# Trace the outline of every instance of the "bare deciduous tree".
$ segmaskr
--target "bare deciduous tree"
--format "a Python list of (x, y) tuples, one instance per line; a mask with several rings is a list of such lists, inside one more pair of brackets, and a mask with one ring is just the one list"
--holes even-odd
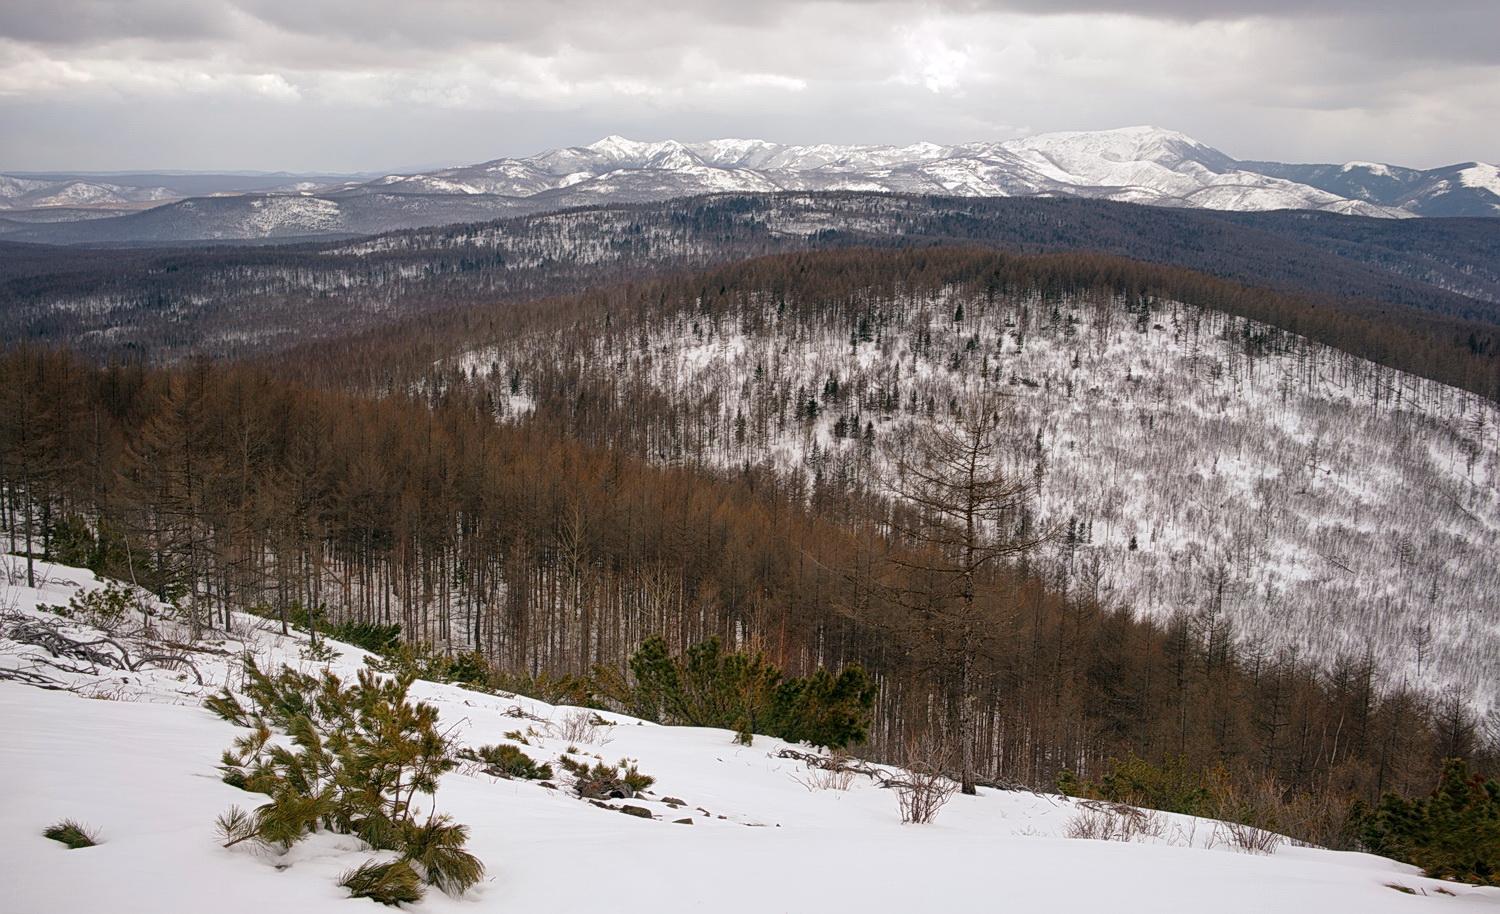
[(1008, 603), (1003, 584), (992, 574), (1003, 560), (1025, 552), (1047, 539), (1047, 532), (1026, 528), (1023, 509), (1032, 492), (1030, 480), (1005, 468), (1000, 412), (993, 401), (983, 398), (958, 415), (953, 425), (934, 424), (908, 448), (893, 454), (886, 488), (900, 502), (892, 524), (900, 536), (919, 549), (892, 561), (902, 572), (884, 585), (894, 602), (908, 612), (899, 625), (916, 629), (934, 672), (945, 688), (948, 734), (956, 749), (959, 780), (964, 794), (976, 793), (975, 728), (981, 662), (990, 654), (989, 644), (1000, 635)]

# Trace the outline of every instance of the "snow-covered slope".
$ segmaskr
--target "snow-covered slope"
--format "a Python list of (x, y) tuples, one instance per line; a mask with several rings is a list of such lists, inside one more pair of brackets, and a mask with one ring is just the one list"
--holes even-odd
[[(1197, 911), (1292, 914), (1355, 911), (1372, 914), (1500, 904), (1500, 891), (1428, 880), (1407, 866), (1366, 855), (1278, 844), (1270, 854), (1246, 852), (1211, 820), (1148, 814), (1146, 831), (1131, 842), (1069, 839), (1089, 810), (1062, 797), (990, 790), (952, 800), (931, 826), (901, 825), (894, 795), (863, 775), (837, 785), (796, 760), (777, 757), (783, 744), (764, 737), (738, 747), (727, 731), (664, 727), (606, 714), (607, 725), (563, 735), (574, 709), (418, 681), (412, 696), (438, 707), (443, 730), (459, 745), (516, 742), (505, 734), (525, 730), (526, 752), (537, 758), (629, 757), (657, 780), (650, 793), (629, 802), (652, 814), (648, 820), (597, 807), (573, 796), (564, 778), (556, 786), (493, 778), (471, 765), (446, 774), (436, 795), (437, 807), (470, 827), (469, 847), (488, 867), (486, 879), (456, 900), (433, 890), (412, 910), (561, 912), (814, 911), (914, 912), (939, 910), (1093, 912)], [(313, 672), (326, 665), (348, 677), (359, 667), (362, 652), (346, 647), (331, 661), (306, 659), (308, 645), (250, 617), (235, 617), (233, 631), (210, 631), (191, 653), (205, 684), (182, 672), (97, 670), (66, 674), (37, 659), (43, 651), (0, 637), (0, 667), (46, 670), (71, 691), (46, 691), (12, 681), (0, 682), (0, 780), (0, 850), (6, 861), (5, 911), (68, 914), (105, 911), (338, 912), (378, 910), (346, 898), (336, 879), (373, 855), (354, 838), (323, 832), (282, 854), (223, 848), (214, 833), (214, 818), (248, 796), (218, 780), (219, 753), (243, 732), (198, 706), (204, 694), (237, 680), (233, 672), (242, 651), (256, 655), (264, 668), (284, 661)], [(64, 604), (76, 590), (98, 586), (86, 572), (43, 565), (44, 583), (37, 591), (20, 586), (10, 557), (4, 634), (27, 619), (68, 625), (35, 604)], [(43, 828), (66, 817), (98, 830), (100, 844), (73, 851), (40, 836)], [(81, 638), (101, 633), (77, 626), (67, 630)]]
[(191, 197), (251, 193), (296, 193), (309, 190), (331, 190), (341, 185), (366, 181), (370, 176), (359, 176), (277, 173), (224, 174), (161, 172), (134, 174), (123, 173), (79, 174), (60, 173), (0, 175), (0, 210), (25, 212), (63, 207), (93, 206), (111, 208), (139, 208), (144, 205)]
[[(1499, 707), (1500, 568), (1500, 408), (1478, 396), (1375, 364), (1245, 320), (1173, 302), (1130, 305), (1125, 301), (988, 297), (977, 291), (889, 299), (865, 293), (871, 329), (861, 341), (847, 322), (821, 320), (815, 301), (779, 316), (773, 303), (752, 302), (637, 328), (622, 324), (519, 338), (462, 360), (500, 395), (512, 376), (538, 380), (555, 365), (579, 365), (586, 386), (596, 365), (599, 396), (622, 403), (667, 401), (675, 405), (670, 423), (639, 433), (653, 458), (682, 459), (725, 468), (761, 464), (829, 486), (879, 489), (884, 450), (951, 418), (953, 407), (991, 396), (1003, 406), (1011, 473), (1033, 482), (1039, 522), (1077, 533), (1033, 557), (1059, 586), (1162, 620), (1181, 615), (1199, 632), (1231, 630), (1273, 655), (1296, 656), (1331, 667), (1339, 658), (1373, 658), (1382, 685), (1451, 692), (1478, 709)], [(810, 397), (820, 404), (816, 419), (803, 416)]]
[(1492, 217), (1500, 214), (1500, 180), (1496, 180), (1497, 167), (1488, 164), (1466, 163), (1426, 170), (1421, 170), (1376, 163), (1353, 161), (1339, 165), (1298, 165), (1267, 162), (1241, 162), (1237, 165), (1244, 170), (1308, 185), (1351, 200), (1392, 207), (1420, 216), (1447, 217)]
[(116, 185), (96, 180), (47, 180), (0, 175), (0, 210), (27, 209), (64, 206), (101, 205), (114, 205), (168, 200), (181, 196), (164, 187), (143, 187)]

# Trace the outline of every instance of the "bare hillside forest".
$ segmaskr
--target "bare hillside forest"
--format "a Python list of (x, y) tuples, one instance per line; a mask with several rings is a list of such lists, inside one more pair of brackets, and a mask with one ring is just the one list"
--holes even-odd
[(584, 427), (609, 428), (608, 440), (656, 461), (795, 476), (814, 499), (891, 493), (893, 463), (935, 427), (950, 427), (979, 404), (996, 415), (1004, 471), (1028, 485), (1027, 523), (1059, 534), (1026, 556), (1033, 570), (1060, 592), (1163, 620), (1181, 616), (1198, 629), (1276, 656), (1301, 657), (1328, 668), (1341, 657), (1377, 657), (1384, 684), (1469, 696), (1483, 710), (1500, 700), (1490, 661), (1500, 653), (1500, 573), (1491, 561), (1500, 531), (1500, 430), (1492, 401), (1385, 367), (1243, 317), (1150, 296), (1002, 291), (974, 281), (828, 295), (793, 282), (778, 291), (710, 289), (623, 317), (615, 310), (552, 332), (515, 335), (450, 362), (458, 379), (489, 394), (501, 415), (521, 420), (538, 408)]
[[(55, 250), (11, 269), (10, 347), (0, 359), (0, 531), (12, 553), (86, 568), (151, 590), (201, 636), (245, 609), (295, 626), (397, 626), (387, 648), (543, 700), (608, 707), (632, 682), (631, 658), (655, 637), (673, 653), (711, 642), (763, 655), (795, 677), (858, 662), (879, 687), (864, 753), (885, 760), (937, 745), (961, 784), (1052, 787), (1059, 777), (1098, 780), (1130, 759), (1253, 787), (1304, 840), (1349, 846), (1348, 803), (1427, 791), (1444, 758), (1492, 769), (1496, 751), (1500, 433), (1496, 358), (1482, 300), (1444, 292), (1419, 309), (1419, 285), (1390, 278), (1385, 299), (1274, 291), (1179, 268), (1086, 253), (1025, 254), (970, 247), (852, 247), (861, 220), (834, 218), (825, 201), (757, 222), (739, 218), (765, 201), (651, 215), (637, 234), (589, 229), (627, 210), (540, 219), (519, 241), (502, 223), (265, 252), (80, 252), (77, 273), (58, 272)], [(838, 199), (884, 225), (916, 201)], [(836, 232), (838, 250), (743, 256), (826, 238)], [(970, 216), (926, 213), (958, 232)], [(622, 256), (638, 239), (651, 256)]]

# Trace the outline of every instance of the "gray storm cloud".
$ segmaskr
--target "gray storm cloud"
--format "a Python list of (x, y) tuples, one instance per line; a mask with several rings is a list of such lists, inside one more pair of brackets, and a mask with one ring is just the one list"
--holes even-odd
[[(1032, 132), (1152, 123), (1179, 129), (1239, 157), (1334, 161), (1375, 158), (1420, 166), (1499, 157), (1500, 3), (1455, 0), (1416, 8), (1397, 0), (1264, 0), (1236, 3), (1181, 0), (951, 0), (919, 3), (878, 0), (731, 2), (568, 0), (556, 3), (431, 0), (422, 3), (345, 0), (58, 0), (0, 5), (0, 134), (0, 168), (248, 167), (349, 170), (524, 154), (617, 132), (644, 138), (755, 135), (788, 142), (949, 142), (996, 139)], [(79, 139), (91, 128), (110, 135), (107, 145)]]

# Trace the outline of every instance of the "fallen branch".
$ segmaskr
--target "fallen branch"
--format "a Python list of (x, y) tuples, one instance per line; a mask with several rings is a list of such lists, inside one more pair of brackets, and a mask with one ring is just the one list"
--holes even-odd
[(870, 777), (878, 782), (881, 787), (894, 786), (897, 782), (896, 778), (886, 771), (859, 759), (842, 758), (801, 751), (786, 747), (778, 751), (774, 757), (804, 762), (810, 768), (839, 772), (849, 772)]
[(540, 717), (527, 711), (519, 705), (514, 705), (502, 713), (507, 717), (530, 720), (541, 723), (549, 723), (548, 719)]
[(31, 670), (0, 668), (0, 680), (19, 682), (46, 690), (63, 691), (72, 691), (69, 687), (57, 680)]
[[(128, 648), (113, 638), (104, 637), (89, 641), (81, 641), (65, 635), (56, 627), (36, 619), (13, 615), (7, 618), (6, 637), (18, 643), (45, 650), (55, 660), (66, 660), (89, 665), (89, 670), (67, 668), (55, 663), (48, 664), (66, 672), (97, 675), (100, 667), (138, 673), (145, 664), (184, 668), (192, 673), (199, 685), (203, 684), (202, 675), (190, 659), (178, 654), (157, 653), (147, 654), (133, 659)], [(102, 648), (113, 648), (113, 653)]]

